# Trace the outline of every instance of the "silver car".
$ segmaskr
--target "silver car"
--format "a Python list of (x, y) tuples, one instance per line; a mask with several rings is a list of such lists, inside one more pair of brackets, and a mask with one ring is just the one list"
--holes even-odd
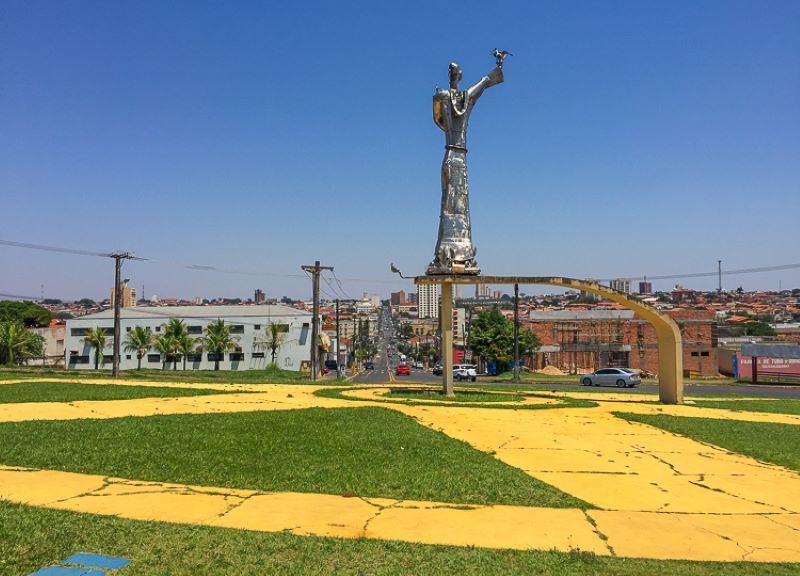
[(634, 387), (640, 384), (640, 376), (632, 370), (625, 368), (604, 368), (589, 374), (586, 374), (581, 377), (581, 384), (585, 386), (601, 386)]

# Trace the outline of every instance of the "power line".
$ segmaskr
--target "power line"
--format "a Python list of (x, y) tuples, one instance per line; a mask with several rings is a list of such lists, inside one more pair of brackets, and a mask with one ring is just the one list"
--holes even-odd
[[(721, 275), (725, 276), (768, 272), (795, 269), (800, 269), (800, 263), (795, 264), (788, 264), (728, 270), (722, 270)], [(620, 276), (616, 277), (634, 281), (680, 279), (718, 276), (721, 272), (717, 271), (690, 273), (684, 274), (664, 275), (656, 276), (650, 275), (642, 277), (631, 277)], [(604, 282), (612, 279), (603, 279)]]

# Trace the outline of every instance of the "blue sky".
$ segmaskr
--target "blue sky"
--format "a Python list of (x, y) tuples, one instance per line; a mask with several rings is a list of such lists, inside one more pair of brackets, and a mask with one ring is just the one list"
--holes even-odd
[[(250, 296), (258, 286), (271, 295), (309, 296), (310, 285), (298, 268), (317, 259), (334, 266), (349, 295), (408, 287), (387, 271), (391, 260), (407, 274), (422, 273), (433, 252), (437, 230), (443, 136), (431, 119), (431, 95), (436, 84), (446, 85), (448, 62), (460, 62), (466, 84), (477, 80), (494, 66), (489, 51), (498, 46), (514, 53), (505, 66), (506, 83), (488, 90), (473, 113), (468, 140), (473, 236), (483, 273), (607, 278), (715, 270), (718, 258), (730, 269), (800, 262), (800, 1), (545, 2), (319, 2), (47, 2), (6, 0), (0, 10), (0, 238), (101, 251), (124, 250), (166, 261), (189, 262), (278, 274), (264, 277), (192, 271), (155, 263), (129, 263), (124, 271), (133, 284), (164, 297)], [(106, 297), (114, 269), (108, 261), (0, 247), (0, 292), (38, 295), (42, 283), (51, 298)], [(724, 278), (725, 288), (774, 289), (800, 286), (800, 270)], [(681, 282), (701, 290), (716, 287), (716, 277)], [(655, 288), (668, 289), (677, 281), (662, 281)]]

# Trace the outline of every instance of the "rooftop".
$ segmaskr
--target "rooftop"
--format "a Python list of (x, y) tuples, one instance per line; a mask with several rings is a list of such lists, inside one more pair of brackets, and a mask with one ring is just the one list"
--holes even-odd
[[(151, 318), (205, 318), (254, 317), (259, 318), (302, 315), (311, 316), (310, 312), (282, 305), (263, 305), (251, 306), (229, 305), (221, 305), (217, 306), (192, 306), (170, 307), (132, 307), (122, 308), (120, 315), (122, 319)], [(82, 316), (78, 319), (114, 319), (114, 309), (108, 309), (99, 312)]]

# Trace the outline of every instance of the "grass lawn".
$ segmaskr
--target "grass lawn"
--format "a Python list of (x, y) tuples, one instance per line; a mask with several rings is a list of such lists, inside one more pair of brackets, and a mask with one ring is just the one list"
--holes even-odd
[(88, 514), (42, 509), (0, 502), (0, 573), (6, 576), (24, 576), (78, 552), (102, 553), (131, 559), (132, 563), (119, 572), (120, 576), (215, 576), (311, 575), (380, 576), (392, 575), (439, 576), (452, 574), (460, 576), (554, 575), (565, 576), (633, 576), (669, 574), (675, 576), (748, 576), (765, 575), (787, 576), (798, 574), (798, 564), (712, 563), (605, 558), (583, 553), (491, 550), (476, 548), (425, 545), (386, 541), (356, 540), (296, 536), (282, 533), (260, 533), (238, 530), (137, 521)]
[(101, 385), (84, 384), (72, 382), (30, 382), (0, 385), (0, 403), (43, 402), (69, 402), (83, 400), (110, 400), (161, 397), (178, 397), (229, 393), (227, 391), (200, 389), (174, 388), (151, 386), (117, 386), (110, 383)]
[(0, 463), (5, 464), (118, 476), (123, 478), (271, 491), (293, 491), (483, 504), (509, 504), (555, 507), (590, 507), (583, 502), (457, 440), (423, 426), (397, 412), (381, 408), (313, 409), (250, 413), (132, 417), (119, 419), (6, 423), (0, 424)]
[[(449, 406), (460, 407), (472, 407), (521, 410), (532, 410), (577, 407), (596, 407), (596, 403), (581, 399), (575, 399), (566, 397), (558, 398), (559, 403), (551, 404), (507, 405), (495, 404), (503, 399), (498, 395), (492, 395), (481, 391), (479, 387), (475, 386), (472, 393), (468, 392), (462, 392), (464, 400), (460, 399), (459, 394), (454, 398), (449, 399), (441, 395), (428, 399), (422, 394), (412, 392), (405, 394), (400, 392), (385, 395), (383, 399), (375, 398), (370, 399), (371, 402), (400, 403), (406, 404), (411, 403), (417, 406), (440, 406), (442, 401), (449, 401)], [(315, 395), (323, 397), (354, 401), (364, 401), (344, 394), (344, 392), (360, 388), (357, 386), (348, 388), (335, 387), (331, 388), (322, 388), (314, 392)], [(529, 389), (518, 388), (529, 396), (537, 396)], [(507, 400), (515, 400), (514, 395), (506, 395)], [(503, 386), (502, 391), (510, 391), (513, 389)]]
[(761, 461), (777, 464), (800, 472), (800, 426), (783, 424), (721, 420), (663, 415), (645, 415), (615, 412), (614, 414), (629, 421), (644, 423), (697, 440), (715, 445), (725, 449), (752, 457)]
[(787, 414), (800, 415), (800, 400), (792, 399), (775, 399), (771, 400), (696, 400), (696, 406), (710, 408), (719, 408), (731, 410)]
[[(124, 371), (120, 371), (120, 379), (175, 382), (218, 383), (243, 384), (282, 383), (298, 384), (311, 383), (309, 375), (277, 368), (269, 368), (262, 370), (227, 371), (199, 370), (180, 370), (180, 362), (178, 370), (160, 370), (148, 369)], [(113, 380), (109, 370), (73, 370), (31, 367), (27, 368), (18, 367), (11, 369), (0, 369), (0, 380), (24, 378), (63, 378), (67, 379), (84, 378), (96, 378)], [(344, 378), (322, 381), (326, 383), (344, 383)]]

